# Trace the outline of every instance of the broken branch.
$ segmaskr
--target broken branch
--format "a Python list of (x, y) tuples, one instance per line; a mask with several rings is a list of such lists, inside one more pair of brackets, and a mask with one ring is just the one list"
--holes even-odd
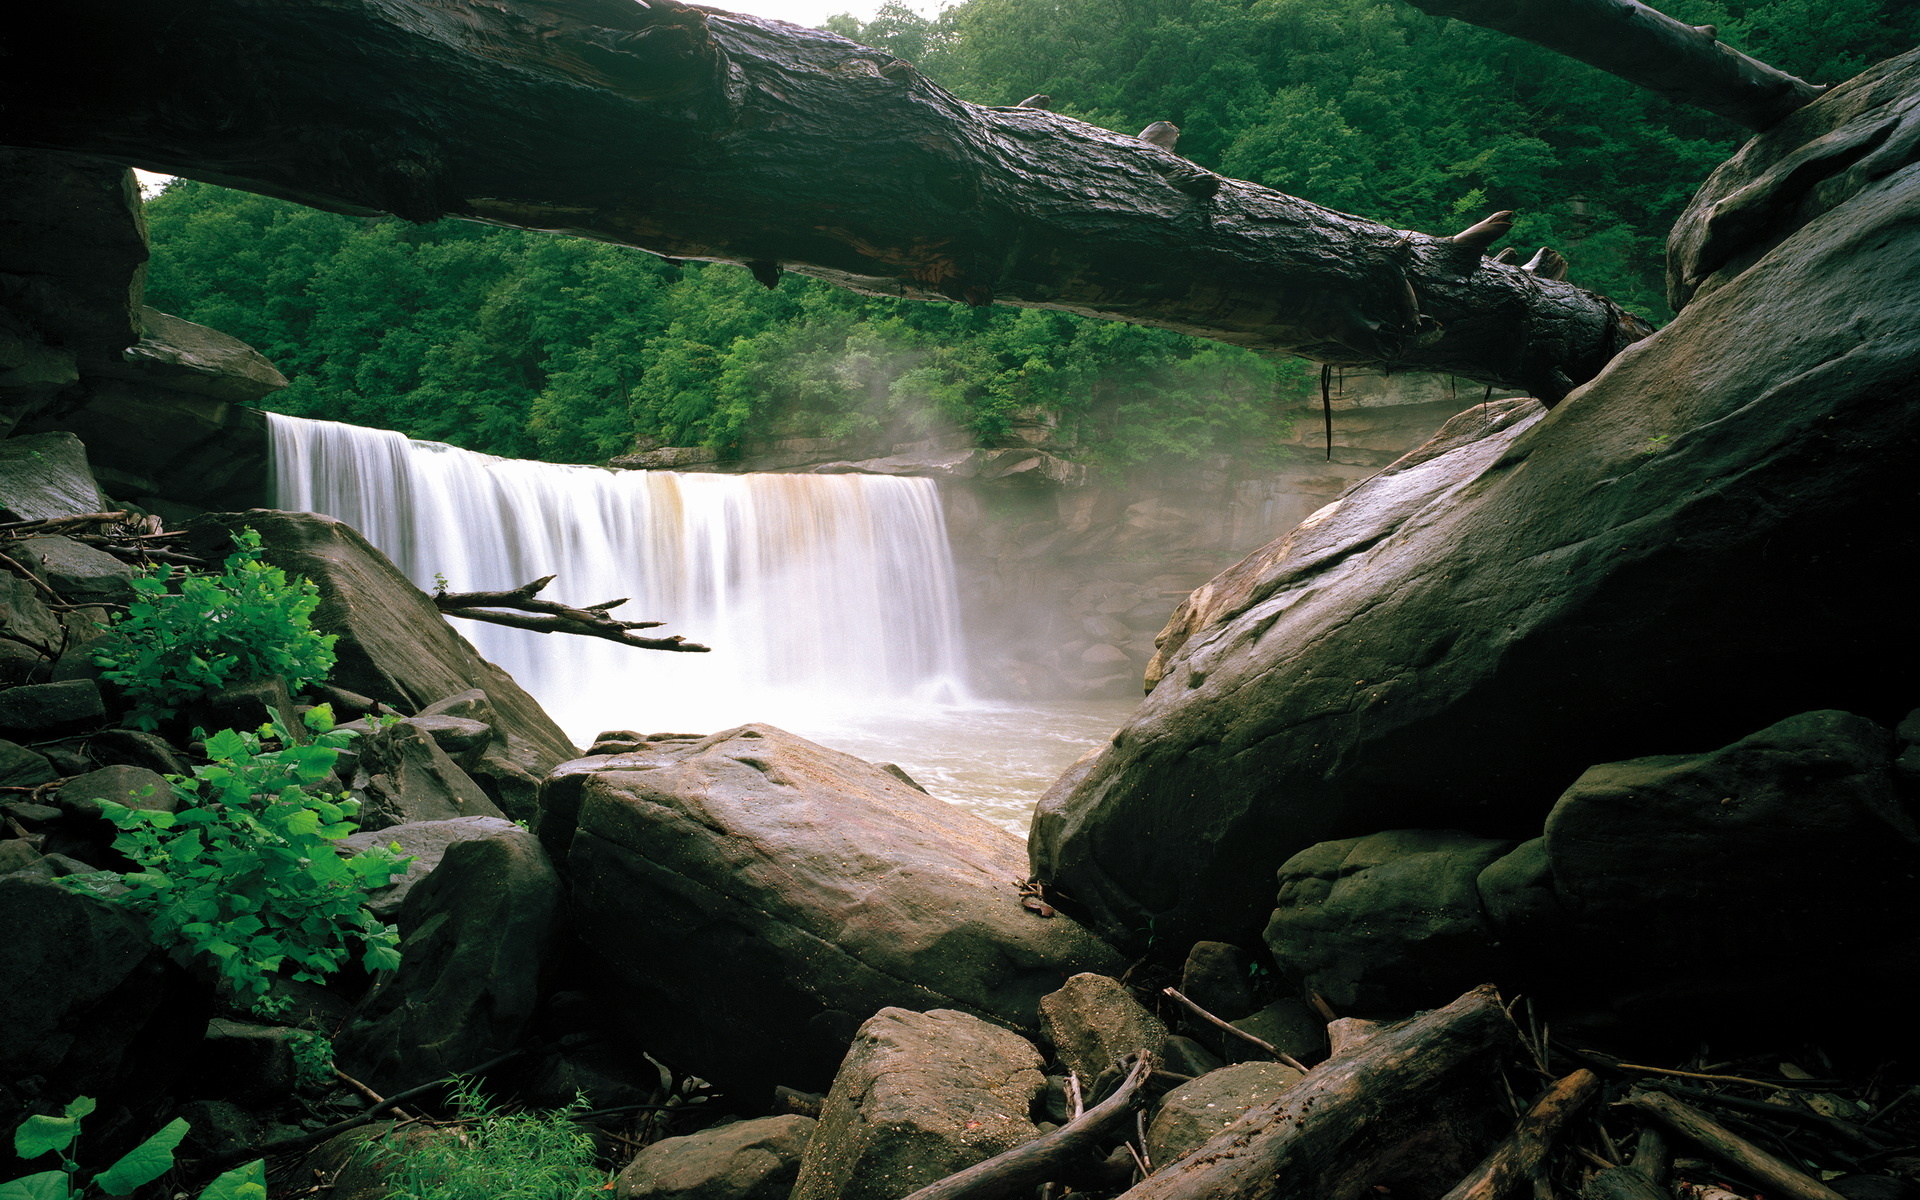
[(1837, 1192), (1674, 1097), (1655, 1091), (1634, 1091), (1618, 1104), (1641, 1111), (1707, 1150), (1758, 1183), (1789, 1200), (1845, 1200)]
[(1296, 1059), (1262, 1039), (1214, 1015), (1173, 987), (1163, 988), (1163, 993), (1185, 1007), (1196, 1016), (1230, 1034), (1253, 1045), (1279, 1061), (1305, 1074), (1310, 1069)]
[[(622, 621), (611, 617), (607, 611), (628, 602), (623, 598), (581, 608), (536, 597), (556, 576), (549, 575), (512, 589), (500, 591), (453, 593), (437, 590), (432, 597), (441, 614), (545, 634), (558, 632), (596, 637), (643, 649), (679, 652), (709, 652), (711, 647), (686, 641), (683, 637), (646, 638), (635, 635), (632, 630), (660, 627), (661, 621)], [(488, 609), (506, 609), (515, 611), (499, 612)]]
[(1510, 1134), (1466, 1178), (1446, 1195), (1442, 1200), (1500, 1200), (1521, 1184), (1531, 1184), (1539, 1179), (1543, 1163), (1553, 1141), (1565, 1124), (1591, 1101), (1599, 1087), (1599, 1077), (1584, 1067), (1555, 1082), (1521, 1119)]

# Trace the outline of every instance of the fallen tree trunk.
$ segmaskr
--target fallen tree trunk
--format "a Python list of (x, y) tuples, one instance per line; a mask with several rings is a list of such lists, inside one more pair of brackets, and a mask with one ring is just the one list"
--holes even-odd
[(1688, 25), (1634, 0), (1408, 0), (1415, 7), (1430, 14), (1465, 21), (1550, 48), (1684, 104), (1712, 111), (1752, 130), (1764, 130), (1826, 91), (1720, 43), (1714, 27)]
[(768, 283), (787, 268), (877, 294), (1034, 306), (1144, 323), (1327, 363), (1442, 372), (1525, 390), (1552, 404), (1650, 329), (1601, 296), (1484, 256), (1486, 237), (1445, 238), (1385, 227), (1241, 181), (1221, 181), (1161, 146), (1036, 108), (986, 108), (959, 101), (904, 62), (827, 33), (660, 0), (203, 0), (188, 5), (82, 0), (24, 11), (8, 32), (15, 47), (85, 45), (85, 56), (17, 52), (0, 76), (0, 144), (85, 153), (351, 213), (390, 212), (418, 222), (448, 216), (580, 234), (673, 256), (747, 263)]
[(1373, 1035), (1347, 1055), (1328, 1060), (1275, 1100), (1250, 1112), (1190, 1154), (1161, 1169), (1123, 1195), (1123, 1200), (1262, 1200), (1275, 1197), (1314, 1197), (1318, 1200), (1345, 1200), (1371, 1195), (1374, 1185), (1388, 1185), (1396, 1160), (1421, 1159), (1430, 1170), (1438, 1161), (1432, 1127), (1444, 1118), (1442, 1101), (1471, 1096), (1471, 1083), (1489, 1078), (1502, 1055), (1488, 1052), (1513, 1043), (1515, 1031), (1491, 987), (1482, 987), (1439, 1009)]
[(1531, 1108), (1507, 1138), (1469, 1176), (1448, 1193), (1442, 1200), (1502, 1200), (1524, 1185), (1536, 1196), (1552, 1194), (1542, 1174), (1552, 1142), (1568, 1121), (1585, 1107), (1599, 1090), (1599, 1078), (1590, 1070), (1582, 1069), (1557, 1081)]

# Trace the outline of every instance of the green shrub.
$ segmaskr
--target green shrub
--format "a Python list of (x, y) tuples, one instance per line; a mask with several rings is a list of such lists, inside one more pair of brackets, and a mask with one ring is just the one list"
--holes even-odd
[(607, 1186), (607, 1175), (596, 1166), (593, 1141), (572, 1119), (587, 1107), (582, 1098), (565, 1108), (547, 1113), (502, 1113), (480, 1094), (474, 1081), (466, 1078), (457, 1082), (454, 1098), (464, 1129), (456, 1136), (443, 1136), (407, 1143), (391, 1140), (378, 1144), (389, 1200), (589, 1200)]
[[(358, 803), (345, 794), (316, 791), (351, 734), (331, 732), (332, 712), (323, 705), (307, 714), (313, 740), (300, 745), (275, 721), (258, 734), (224, 731), (205, 739), (210, 765), (196, 768), (193, 777), (169, 776), (182, 808), (172, 814), (105, 803), (106, 815), (121, 831), (113, 846), (143, 868), (115, 878), (128, 890), (98, 889), (101, 894), (148, 915), (155, 940), (164, 947), (211, 964), (228, 990), (257, 1009), (270, 1011), (267, 995), (273, 976), (284, 971), (295, 979), (319, 982), (342, 965), (357, 941), (365, 967), (375, 971), (398, 966), (397, 933), (365, 909), (366, 891), (387, 885), (411, 860), (379, 847), (343, 859), (333, 843), (355, 831)], [(72, 876), (77, 887), (95, 886), (101, 876)], [(269, 750), (261, 733), (280, 744)]]
[[(190, 1127), (185, 1120), (174, 1120), (82, 1185), (74, 1151), (80, 1132), (80, 1120), (94, 1111), (95, 1101), (83, 1095), (67, 1105), (62, 1116), (31, 1116), (16, 1129), (14, 1141), (16, 1155), (26, 1161), (51, 1153), (58, 1156), (61, 1167), (0, 1184), (0, 1200), (73, 1200), (91, 1189), (109, 1196), (124, 1196), (165, 1174), (173, 1165), (173, 1153)], [(200, 1200), (266, 1200), (266, 1183), (262, 1159), (220, 1174), (201, 1194)]]
[(245, 528), (234, 536), (235, 548), (220, 573), (182, 573), (165, 564), (138, 573), (131, 582), (136, 596), (124, 615), (118, 615), (94, 660), (107, 679), (123, 687), (135, 704), (129, 723), (150, 730), (184, 705), (236, 683), (264, 676), (280, 676), (293, 689), (323, 678), (333, 665), (335, 636), (315, 632), (310, 618), (319, 601), (315, 585), (261, 561), (261, 540), (258, 532)]

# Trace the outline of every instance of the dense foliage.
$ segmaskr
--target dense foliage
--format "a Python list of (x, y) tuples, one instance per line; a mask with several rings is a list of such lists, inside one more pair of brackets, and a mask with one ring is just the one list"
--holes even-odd
[[(175, 1151), (191, 1127), (183, 1118), (172, 1121), (88, 1180), (81, 1180), (77, 1149), (82, 1120), (94, 1112), (97, 1104), (90, 1096), (80, 1096), (66, 1105), (61, 1115), (30, 1115), (14, 1132), (14, 1152), (22, 1161), (54, 1155), (59, 1167), (0, 1184), (0, 1200), (75, 1200), (93, 1193), (124, 1197), (173, 1169)], [(266, 1200), (264, 1161), (256, 1160), (221, 1174), (202, 1191), (199, 1200)]]
[(116, 614), (94, 657), (105, 678), (121, 687), (133, 704), (127, 720), (136, 728), (153, 729), (185, 705), (232, 684), (266, 676), (279, 676), (295, 689), (324, 677), (334, 664), (335, 635), (324, 635), (313, 629), (310, 618), (319, 601), (316, 587), (263, 562), (260, 535), (249, 528), (235, 535), (235, 548), (219, 573), (181, 573), (164, 564), (134, 574), (134, 599), (124, 614)]
[[(1271, 445), (1304, 388), (1303, 368), (1171, 334), (1041, 313), (864, 298), (791, 276), (769, 293), (737, 267), (675, 266), (631, 249), (447, 222), (425, 227), (342, 217), (182, 182), (150, 205), (152, 304), (252, 341), (295, 381), (268, 402), (284, 411), (383, 426), (493, 452), (569, 461), (597, 461), (642, 443), (738, 448), (760, 438), (872, 433), (877, 444), (955, 428), (991, 443), (1024, 415), (1047, 414), (1092, 462), (1115, 465)], [(894, 4), (869, 23), (834, 17), (829, 27), (912, 60), (966, 99), (998, 104), (1048, 92), (1056, 109), (1129, 133), (1162, 118), (1182, 126), (1181, 152), (1205, 165), (1376, 220), (1446, 233), (1501, 207), (1519, 212), (1513, 240), (1525, 250), (1549, 243), (1573, 260), (1573, 279), (1659, 320), (1661, 243), (1674, 216), (1699, 182), (1737, 143), (1740, 130), (1539, 48), (1386, 0), (968, 0), (931, 18)], [(1783, 68), (1828, 83), (1920, 41), (1920, 7), (1897, 0), (1667, 0), (1662, 7)]]
[(573, 1119), (588, 1109), (584, 1099), (560, 1110), (504, 1112), (480, 1093), (472, 1079), (457, 1079), (453, 1099), (459, 1113), (458, 1128), (433, 1137), (392, 1136), (369, 1144), (366, 1152), (379, 1156), (387, 1196), (392, 1200), (588, 1200), (613, 1187), (595, 1164), (594, 1139)]
[[(379, 846), (343, 858), (336, 842), (356, 831), (357, 800), (322, 788), (352, 734), (330, 732), (331, 712), (322, 705), (307, 715), (315, 735), (303, 743), (277, 724), (258, 734), (227, 730), (205, 738), (209, 762), (190, 777), (168, 777), (181, 806), (173, 813), (104, 803), (106, 815), (120, 831), (113, 847), (139, 864), (140, 870), (117, 877), (122, 889), (104, 892), (111, 900), (147, 915), (155, 942), (211, 966), (229, 993), (258, 1011), (271, 1012), (276, 1006), (268, 994), (276, 976), (320, 983), (346, 963), (354, 948), (369, 971), (398, 966), (397, 933), (365, 908), (367, 891), (388, 885), (409, 860)], [(96, 877), (77, 876), (78, 886), (94, 886)]]

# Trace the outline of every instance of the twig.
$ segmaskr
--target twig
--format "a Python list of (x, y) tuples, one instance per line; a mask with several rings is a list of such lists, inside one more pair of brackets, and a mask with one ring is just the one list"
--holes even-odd
[(376, 1106), (387, 1104), (396, 1115), (408, 1120), (415, 1119), (413, 1115), (380, 1095), (372, 1088), (335, 1067), (333, 1072), (335, 1076)]
[(1724, 1094), (1680, 1084), (1655, 1082), (1648, 1085), (1663, 1091), (1688, 1097), (1708, 1104), (1790, 1120), (1824, 1129), (1870, 1152), (1877, 1152), (1887, 1148), (1887, 1144), (1874, 1137), (1855, 1123), (1803, 1108)]
[[(551, 575), (505, 591), (453, 593), (438, 589), (431, 598), (443, 614), (541, 633), (559, 632), (598, 637), (639, 648), (680, 652), (708, 652), (710, 648), (678, 637), (646, 638), (636, 636), (630, 631), (660, 627), (661, 621), (621, 621), (610, 616), (608, 611), (628, 602), (627, 597), (580, 607), (535, 598), (556, 577)], [(509, 609), (513, 612), (493, 612), (489, 609)]]
[(127, 518), (132, 514), (124, 510), (118, 511), (81, 514), (59, 517), (31, 519), (0, 523), (0, 533), (18, 534), (37, 533), (47, 529), (94, 523)]
[(1747, 1140), (1692, 1107), (1663, 1092), (1637, 1089), (1617, 1104), (1644, 1112), (1717, 1156), (1770, 1191), (1789, 1200), (1844, 1200), (1839, 1193)]
[(1732, 1083), (1769, 1089), (1809, 1088), (1821, 1085), (1819, 1080), (1781, 1080), (1769, 1081), (1740, 1076), (1703, 1073), (1620, 1062), (1600, 1053), (1589, 1050), (1576, 1050), (1574, 1054), (1591, 1060), (1612, 1069), (1710, 1081)]
[(1165, 987), (1163, 993), (1185, 1007), (1195, 1015), (1228, 1033), (1238, 1037), (1253, 1045), (1287, 1065), (1305, 1074), (1309, 1069), (1296, 1059), (1262, 1039), (1223, 1020), (1203, 1008), (1175, 988)]
[(1110, 1126), (1125, 1117), (1151, 1072), (1151, 1055), (1143, 1050), (1121, 1085), (1111, 1096), (1060, 1128), (911, 1193), (905, 1200), (985, 1200), (1024, 1193), (1042, 1183), (1062, 1164), (1095, 1147)]
[(1079, 1079), (1076, 1071), (1070, 1069), (1067, 1081), (1067, 1090), (1071, 1111), (1071, 1119), (1079, 1119), (1085, 1111), (1083, 1095)]
[(1520, 1183), (1537, 1181), (1551, 1143), (1568, 1121), (1585, 1107), (1600, 1088), (1599, 1077), (1584, 1067), (1555, 1082), (1516, 1125), (1512, 1132), (1464, 1179), (1445, 1196), (1444, 1200), (1497, 1200), (1511, 1193)]
[(58, 602), (59, 598), (52, 588), (32, 571), (4, 553), (0, 553), (0, 563), (23, 576), (39, 591), (49, 599)]

